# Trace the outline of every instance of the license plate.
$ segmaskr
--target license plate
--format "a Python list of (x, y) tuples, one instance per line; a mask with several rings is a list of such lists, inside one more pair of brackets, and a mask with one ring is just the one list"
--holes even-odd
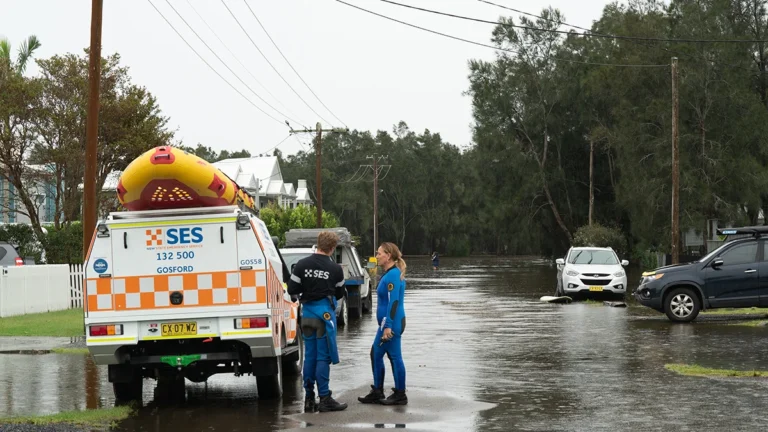
[(601, 286), (590, 286), (589, 289), (589, 291), (595, 291), (599, 292), (603, 291), (603, 287)]
[(197, 322), (181, 322), (179, 323), (172, 323), (162, 324), (161, 331), (162, 336), (178, 336), (197, 335)]

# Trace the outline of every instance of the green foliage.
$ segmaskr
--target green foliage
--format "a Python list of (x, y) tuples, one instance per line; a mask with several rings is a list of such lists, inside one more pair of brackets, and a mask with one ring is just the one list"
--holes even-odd
[(579, 247), (583, 246), (602, 247), (610, 247), (621, 257), (627, 253), (627, 243), (621, 231), (617, 228), (608, 227), (595, 223), (592, 225), (586, 225), (579, 228), (574, 235), (573, 246)]
[(250, 152), (244, 149), (230, 153), (228, 150), (223, 150), (218, 152), (208, 146), (198, 143), (195, 148), (183, 145), (178, 145), (176, 146), (187, 152), (195, 155), (211, 163), (230, 158), (246, 158), (251, 157)]
[[(317, 208), (313, 206), (307, 206), (301, 205), (294, 208), (283, 208), (274, 203), (270, 203), (269, 205), (260, 209), (259, 216), (266, 225), (271, 235), (279, 237), (279, 248), (285, 245), (285, 234), (289, 229), (311, 228), (315, 228), (317, 220)], [(338, 218), (333, 214), (323, 209), (322, 220), (324, 228), (340, 227)]]
[(83, 264), (83, 226), (78, 221), (67, 225), (64, 225), (58, 229), (51, 225), (46, 227), (48, 231), (45, 243), (46, 259), (48, 264)]
[(36, 263), (40, 263), (43, 249), (34, 232), (31, 226), (26, 224), (5, 224), (0, 227), (0, 241), (7, 242), (15, 247), (22, 258), (33, 257)]

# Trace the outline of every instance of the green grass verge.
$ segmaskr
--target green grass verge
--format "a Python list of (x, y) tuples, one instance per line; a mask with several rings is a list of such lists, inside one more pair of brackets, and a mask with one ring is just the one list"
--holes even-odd
[(129, 406), (116, 407), (79, 411), (69, 411), (56, 414), (39, 416), (24, 416), (0, 418), (0, 424), (26, 424), (41, 425), (64, 424), (91, 427), (100, 427), (113, 426), (119, 421), (127, 418), (131, 415), (133, 408)]
[(83, 311), (80, 309), (71, 309), (69, 310), (32, 314), (0, 318), (0, 336), (43, 336), (64, 337), (83, 336)]
[(676, 364), (666, 364), (665, 369), (687, 376), (712, 377), (768, 377), (768, 371), (759, 371), (755, 370), (749, 371), (742, 371), (722, 369), (716, 369), (708, 368), (696, 365)]
[(54, 348), (50, 351), (53, 353), (60, 354), (86, 355), (89, 354), (89, 350), (86, 348)]
[(742, 321), (728, 324), (731, 325), (735, 326), (752, 327), (764, 327), (768, 326), (768, 320), (752, 320), (748, 321)]
[(768, 314), (768, 308), (762, 308), (752, 307), (750, 308), (732, 308), (712, 309), (700, 312), (703, 314), (708, 315), (736, 315), (759, 314)]

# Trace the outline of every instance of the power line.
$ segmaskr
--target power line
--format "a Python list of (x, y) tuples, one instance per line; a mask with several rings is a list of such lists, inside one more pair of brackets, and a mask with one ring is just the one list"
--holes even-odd
[(267, 36), (280, 54), (286, 62), (296, 74), (313, 95), (328, 112), (330, 113), (340, 122), (346, 127), (349, 128), (343, 121), (330, 110), (316, 94), (301, 76), (286, 57), (272, 38), (253, 10), (247, 2), (246, 0), (242, 0), (246, 5), (251, 13)]
[(192, 4), (189, 0), (186, 1), (189, 6), (211, 32), (230, 54), (257, 83), (261, 88), (275, 100), (292, 116), (298, 117), (288, 108), (263, 85), (258, 79), (243, 63), (219, 36)]
[[(345, 5), (365, 12), (382, 18), (424, 31), (467, 43), (492, 49), (498, 51), (508, 52), (514, 54), (520, 54), (516, 51), (505, 48), (498, 47), (450, 35), (422, 27), (393, 18), (369, 10), (346, 2), (342, 0), (335, 0)], [(553, 57), (554, 59), (572, 63), (589, 65), (602, 66), (627, 67), (668, 67), (668, 64), (629, 64), (607, 63), (589, 62)]]
[(267, 154), (268, 154), (275, 149), (284, 143), (292, 134), (290, 134), (287, 136), (276, 145), (265, 152)]
[(228, 70), (260, 100), (275, 111), (280, 115), (296, 123), (301, 123), (297, 121), (279, 111), (260, 96), (244, 81), (233, 71), (205, 41), (184, 18), (170, 2), (169, 0), (165, 0), (165, 1), (183, 22), (195, 35), (214, 55)]
[(592, 32), (591, 30), (586, 28), (570, 24), (560, 21), (554, 20), (530, 13), (495, 3), (485, 0), (478, 0), (478, 1), (501, 8), (505, 9), (535, 18), (542, 19), (560, 24), (577, 29), (585, 31)]
[[(545, 20), (570, 27), (589, 32), (595, 35), (609, 37), (614, 37), (612, 35), (596, 33), (589, 29), (544, 17), (520, 10), (495, 3), (485, 0), (477, 0), (480, 2), (484, 3), (515, 12), (532, 17)], [(702, 60), (688, 54), (677, 52), (673, 52), (668, 48), (656, 45), (642, 44), (635, 40), (629, 40), (629, 42), (648, 48), (653, 48), (660, 49), (671, 55), (687, 58), (688, 60), (700, 61)], [(744, 70), (750, 72), (755, 72), (753, 70), (738, 64), (731, 64), (713, 60), (707, 60), (714, 64)]]
[(151, 0), (148, 0), (151, 5), (182, 40), (210, 69), (240, 95), (247, 101), (257, 109), (270, 118), (282, 125), (284, 123), (265, 111), (254, 103), (220, 74), (217, 70), (210, 65), (189, 43), (178, 31), (162, 13), (152, 2)]
[(442, 12), (400, 3), (389, 0), (378, 0), (383, 2), (411, 9), (454, 18), (482, 23), (516, 28), (526, 30), (554, 33), (577, 36), (593, 37), (599, 37), (613, 39), (634, 40), (660, 42), (708, 43), (753, 43), (768, 42), (768, 40), (752, 40), (730, 39), (679, 39), (630, 36), (608, 35), (596, 33), (591, 33), (587, 34), (581, 33), (574, 33), (569, 31), (553, 29), (545, 29), (533, 27), (502, 23), (476, 18), (469, 17)]
[(246, 35), (252, 44), (277, 74), (302, 102), (316, 115), (322, 120), (326, 123), (331, 123), (326, 120), (311, 107), (287, 81), (274, 66), (265, 55), (254, 41), (249, 34), (242, 25), (230, 8), (226, 4), (223, 0), (221, 2), (229, 12), (234, 19), (242, 30)]

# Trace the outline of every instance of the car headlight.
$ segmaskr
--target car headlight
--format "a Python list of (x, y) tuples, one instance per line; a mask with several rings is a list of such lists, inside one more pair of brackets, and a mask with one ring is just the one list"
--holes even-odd
[(656, 274), (647, 275), (646, 278), (646, 282), (649, 282), (657, 280), (663, 277), (665, 275), (662, 273), (658, 273)]
[(578, 276), (579, 274), (579, 272), (574, 270), (569, 270), (565, 273), (569, 276)]
[(614, 274), (615, 277), (623, 277), (625, 276), (625, 272), (622, 270), (619, 271), (615, 273)]

